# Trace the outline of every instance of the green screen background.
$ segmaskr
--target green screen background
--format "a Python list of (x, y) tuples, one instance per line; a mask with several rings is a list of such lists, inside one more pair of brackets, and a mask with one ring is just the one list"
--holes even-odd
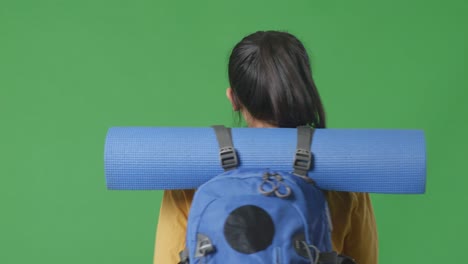
[(331, 128), (375, 128), (424, 129), (427, 138), (428, 170), (427, 194), (423, 195), (372, 195), (380, 235), (380, 263), (457, 263), (467, 250), (468, 199), (465, 194), (468, 182), (467, 168), (468, 132), (468, 70), (468, 4), (464, 1), (393, 0), (383, 3), (375, 1), (209, 1), (89, 0), (71, 1), (49, 0), (0, 0), (0, 263), (151, 263), (158, 212), (162, 191), (106, 191), (103, 167), (103, 146), (107, 128), (114, 126), (208, 126), (214, 124), (236, 125), (235, 119), (224, 93), (228, 84), (226, 67), (230, 50), (243, 36), (258, 30), (286, 30), (298, 36), (309, 50), (316, 80), (326, 108)]

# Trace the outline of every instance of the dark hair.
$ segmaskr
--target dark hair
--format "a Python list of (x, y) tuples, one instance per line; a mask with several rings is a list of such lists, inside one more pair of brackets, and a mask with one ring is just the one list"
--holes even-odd
[(273, 31), (259, 31), (245, 37), (234, 47), (230, 56), (228, 71), (230, 84), (234, 94), (234, 102), (245, 108), (253, 117), (279, 127), (296, 127), (302, 125), (308, 125), (318, 128), (324, 128), (326, 124), (324, 109), (320, 97), (313, 79), (308, 55), (302, 43), (293, 35), (285, 32)]

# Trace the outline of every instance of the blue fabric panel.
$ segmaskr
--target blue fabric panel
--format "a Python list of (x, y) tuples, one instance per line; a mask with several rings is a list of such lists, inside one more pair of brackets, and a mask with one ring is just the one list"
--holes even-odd
[[(315, 167), (309, 174), (321, 188), (329, 190), (378, 193), (413, 194), (425, 192), (426, 172), (426, 154), (424, 132), (419, 130), (337, 129), (316, 129), (312, 145), (312, 151), (315, 157)], [(220, 166), (216, 137), (212, 128), (152, 127), (115, 127), (108, 131), (105, 147), (105, 170), (108, 189), (117, 190), (151, 190), (174, 189), (194, 189), (213, 177), (223, 172)], [(232, 128), (233, 142), (240, 160), (241, 168), (250, 169), (260, 169), (267, 168), (274, 171), (292, 171), (292, 164), (296, 146), (296, 129), (280, 128)]]

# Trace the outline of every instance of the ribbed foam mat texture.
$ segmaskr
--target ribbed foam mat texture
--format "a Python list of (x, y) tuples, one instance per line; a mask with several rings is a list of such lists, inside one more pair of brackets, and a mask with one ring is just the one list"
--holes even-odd
[[(328, 190), (379, 193), (410, 194), (424, 193), (426, 180), (426, 154), (424, 134), (421, 130), (333, 129), (316, 129), (311, 147), (315, 157), (315, 167), (309, 174), (321, 188)], [(218, 144), (213, 128), (149, 127), (115, 127), (108, 130), (105, 146), (105, 170), (108, 190), (152, 190), (175, 189), (194, 189), (223, 171), (220, 165)], [(233, 142), (238, 154), (241, 168), (266, 168), (279, 171), (291, 171), (297, 140), (296, 129), (280, 128), (232, 128)]]

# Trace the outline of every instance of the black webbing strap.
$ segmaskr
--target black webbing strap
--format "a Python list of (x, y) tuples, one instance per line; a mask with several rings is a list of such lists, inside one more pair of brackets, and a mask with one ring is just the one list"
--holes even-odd
[(179, 253), (180, 262), (179, 260), (178, 264), (188, 264), (190, 263), (189, 259), (189, 255), (188, 248), (185, 248), (184, 250)]
[(220, 157), (221, 165), (225, 171), (229, 170), (234, 169), (238, 166), (238, 160), (236, 152), (233, 146), (231, 133), (230, 129), (223, 126), (218, 125), (213, 127), (215, 131), (220, 150)]
[(340, 255), (335, 252), (321, 252), (319, 256), (318, 264), (356, 264), (356, 263), (353, 259), (343, 255)]
[(349, 257), (342, 255), (338, 255), (337, 262), (339, 264), (356, 264), (355, 260)]
[(313, 128), (306, 126), (301, 126), (297, 128), (297, 147), (294, 161), (293, 166), (294, 170), (294, 174), (299, 176), (305, 179), (311, 179), (307, 175), (309, 170), (313, 167), (313, 156), (311, 150), (311, 145), (314, 132)]

